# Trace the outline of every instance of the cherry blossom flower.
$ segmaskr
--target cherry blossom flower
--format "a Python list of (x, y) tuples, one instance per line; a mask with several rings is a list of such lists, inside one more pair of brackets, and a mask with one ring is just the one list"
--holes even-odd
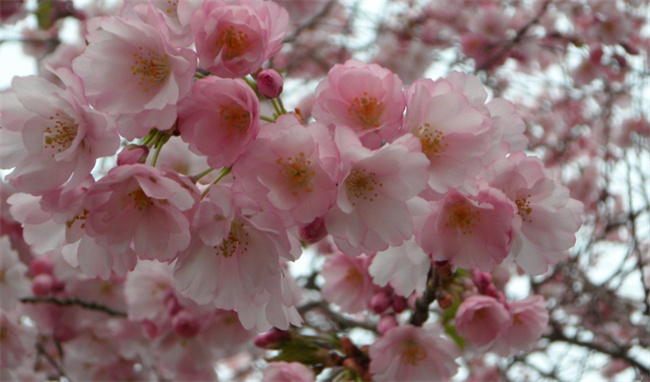
[(441, 336), (442, 332), (438, 327), (423, 328), (410, 325), (406, 325), (393, 328), (389, 330), (369, 347), (370, 365), (369, 369), (376, 381), (398, 381), (448, 380), (456, 373), (457, 367), (455, 360), (459, 354), (457, 347), (453, 342)]
[(313, 116), (317, 121), (336, 126), (345, 125), (352, 129), (360, 138), (363, 145), (371, 149), (378, 149), (384, 141), (392, 141), (399, 133), (402, 126), (403, 115), (405, 104), (405, 97), (402, 87), (402, 82), (398, 76), (390, 71), (376, 64), (365, 64), (361, 61), (350, 59), (344, 65), (336, 64), (329, 72), (327, 78), (318, 85), (315, 92), (316, 97), (312, 112)]
[(176, 48), (170, 44), (168, 31), (162, 16), (151, 3), (144, 19), (135, 18), (107, 17), (99, 19), (86, 38), (89, 43), (84, 53), (73, 61), (73, 70), (83, 79), (87, 97), (95, 108), (117, 117), (118, 129), (121, 135), (129, 140), (145, 137), (154, 126), (159, 130), (170, 129), (176, 120), (178, 101), (188, 93), (196, 70), (196, 54), (192, 50), (185, 48)]
[(311, 382), (315, 380), (314, 372), (306, 366), (297, 362), (284, 362), (273, 362), (264, 368), (263, 372), (262, 381), (267, 382)]
[(266, 60), (278, 52), (282, 46), (282, 40), (287, 30), (289, 20), (287, 10), (270, 1), (259, 1), (241, 0), (234, 3), (230, 3), (223, 0), (208, 0), (203, 2), (202, 6), (194, 12), (191, 18), (191, 25), (195, 40), (200, 67), (211, 71), (218, 76), (232, 78), (241, 77), (254, 72), (261, 67)]
[(321, 273), (325, 281), (322, 290), (323, 295), (327, 301), (333, 302), (341, 307), (342, 311), (349, 313), (356, 313), (368, 308), (370, 301), (378, 288), (373, 284), (372, 279), (368, 273), (368, 269), (371, 259), (364, 255), (353, 257), (340, 253), (328, 255)]
[(463, 336), (469, 341), (480, 348), (486, 348), (493, 344), (501, 335), (507, 331), (513, 318), (504, 305), (493, 297), (478, 295), (474, 295), (469, 297), (462, 302), (457, 311), (455, 320), (458, 333)]
[(424, 291), (428, 273), (431, 267), (431, 261), (428, 254), (427, 255), (412, 237), (399, 246), (391, 247), (384, 251), (378, 252), (374, 257), (368, 270), (373, 279), (374, 283), (383, 287), (389, 283), (395, 292), (402, 296), (409, 297), (414, 291), (419, 294)]
[[(135, 164), (115, 167), (90, 188), (84, 200), (84, 207), (88, 212), (85, 224), (85, 232), (111, 253), (128, 250), (131, 246), (140, 259), (156, 259), (162, 261), (170, 261), (176, 258), (178, 252), (186, 248), (190, 242), (189, 219), (184, 212), (192, 209), (198, 197), (198, 190), (188, 181), (183, 182), (180, 177), (174, 178), (155, 168), (141, 164)], [(80, 257), (87, 251), (80, 251)]]
[(516, 205), (501, 192), (493, 188), (484, 188), (475, 195), (465, 195), (456, 190), (452, 189), (441, 199), (432, 203), (433, 211), (424, 222), (415, 238), (425, 251), (431, 254), (433, 260), (442, 261), (448, 260), (461, 267), (468, 268), (476, 267), (482, 271), (489, 272), (506, 258), (512, 246), (515, 233), (518, 228), (519, 221), (515, 219)]
[(283, 115), (278, 118), (274, 124), (267, 124), (258, 137), (250, 146), (247, 152), (233, 167), (233, 173), (235, 177), (234, 187), (242, 190), (255, 199), (265, 208), (273, 209), (283, 216), (289, 215), (284, 219), (288, 227), (298, 224), (305, 225), (326, 213), (336, 200), (339, 169), (339, 153), (332, 136), (324, 125), (315, 122), (306, 127), (293, 115)]
[(413, 83), (407, 91), (407, 111), (404, 123), (406, 131), (411, 133), (420, 139), (422, 152), (430, 159), (429, 171), (430, 175), (428, 184), (435, 191), (442, 194), (451, 187), (459, 188), (479, 172), (483, 163), (483, 157), (490, 149), (493, 138), (492, 122), (487, 112), (477, 109), (476, 105), (470, 102), (472, 95), (466, 94), (451, 82), (444, 79), (437, 80), (421, 79)]
[(0, 377), (4, 380), (8, 380), (5, 373), (9, 373), (9, 371), (16, 370), (23, 360), (33, 355), (36, 341), (36, 332), (29, 328), (19, 322), (20, 315), (17, 311), (9, 312), (0, 309)]
[(188, 142), (190, 148), (194, 153), (207, 156), (209, 165), (215, 168), (232, 165), (246, 150), (259, 131), (259, 102), (255, 93), (242, 79), (226, 79), (210, 76), (195, 82), (192, 86), (191, 93), (179, 104), (179, 121), (178, 128), (184, 141)]
[(505, 356), (515, 355), (517, 352), (530, 350), (537, 343), (549, 321), (549, 313), (546, 307), (546, 302), (542, 296), (538, 295), (531, 295), (522, 300), (513, 301), (509, 303), (509, 308), (512, 319), (512, 323), (504, 333), (498, 338), (493, 347), (500, 355)]
[(3, 93), (0, 105), (0, 115), (3, 127), (0, 131), (0, 163), (3, 169), (14, 169), (6, 178), (20, 191), (39, 194), (59, 186), (73, 187), (79, 184), (89, 174), (98, 158), (114, 154), (119, 144), (119, 139), (114, 127), (105, 115), (90, 108), (84, 94), (84, 83), (67, 69), (62, 68), (55, 72), (62, 81), (65, 87), (61, 88), (41, 78), (35, 77), (16, 77), (12, 82), (12, 91)]
[(30, 295), (30, 283), (26, 276), (27, 266), (20, 261), (16, 251), (12, 249), (8, 237), (4, 236), (0, 236), (0, 253), (3, 253), (0, 257), (0, 309), (7, 311), (13, 310), (17, 305), (19, 298)]
[(184, 47), (190, 45), (193, 41), (193, 37), (190, 27), (190, 18), (193, 12), (201, 6), (201, 3), (193, 0), (124, 0), (124, 4), (120, 10), (119, 15), (126, 18), (137, 18), (146, 19), (146, 15), (149, 10), (148, 4), (152, 4), (157, 9), (169, 32), (169, 39), (172, 44), (178, 47)]
[(326, 229), (334, 238), (337, 247), (350, 256), (365, 252), (370, 253), (387, 249), (390, 245), (399, 245), (413, 235), (413, 221), (407, 202), (425, 188), (427, 159), (419, 150), (419, 141), (409, 134), (373, 152), (362, 146), (352, 130), (342, 126), (336, 133), (336, 141), (341, 152), (343, 180), (339, 187), (337, 203), (325, 216)]
[(522, 152), (516, 152), (505, 158), (497, 161), (484, 171), (485, 177), (492, 187), (502, 190), (505, 194), (516, 206), (517, 219), (521, 221), (521, 227), (516, 235), (511, 251), (511, 255), (515, 262), (529, 274), (538, 275), (547, 271), (549, 265), (557, 263), (565, 252), (575, 244), (575, 235), (581, 224), (582, 203), (569, 197), (569, 190), (547, 175), (541, 162), (537, 158), (528, 156)]
[(200, 304), (212, 303), (218, 308), (237, 311), (241, 322), (247, 330), (254, 326), (260, 331), (268, 330), (272, 326), (286, 329), (290, 323), (300, 324), (300, 317), (292, 306), (293, 296), (283, 285), (280, 257), (297, 258), (296, 246), (288, 238), (279, 217), (255, 208), (256, 204), (244, 194), (235, 194), (227, 187), (218, 185), (211, 187), (207, 195), (198, 206), (192, 225), (193, 235), (189, 248), (181, 253), (175, 267), (174, 274), (180, 293)]

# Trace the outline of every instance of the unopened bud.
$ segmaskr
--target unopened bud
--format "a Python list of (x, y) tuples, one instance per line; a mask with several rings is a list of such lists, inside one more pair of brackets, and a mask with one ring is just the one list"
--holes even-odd
[(307, 225), (300, 228), (300, 237), (308, 244), (313, 244), (318, 242), (328, 235), (328, 233), (325, 226), (323, 217), (319, 217)]
[(200, 324), (197, 318), (186, 310), (180, 310), (172, 319), (172, 326), (174, 330), (179, 336), (189, 338), (194, 337), (200, 330)]
[(392, 299), (385, 291), (380, 291), (371, 298), (370, 307), (373, 312), (380, 314), (384, 312), (392, 303)]
[(126, 165), (140, 163), (145, 163), (150, 149), (146, 146), (138, 145), (134, 145), (130, 144), (123, 148), (119, 153), (117, 157), (117, 166)]
[(32, 281), (31, 289), (35, 296), (44, 296), (50, 294), (52, 290), (54, 280), (50, 274), (42, 273), (35, 277)]
[(281, 75), (276, 71), (272, 69), (264, 69), (258, 74), (257, 79), (257, 88), (260, 94), (267, 98), (275, 98), (279, 96), (282, 92), (283, 88), (283, 79)]
[(264, 349), (276, 349), (278, 344), (282, 342), (289, 341), (291, 337), (289, 332), (280, 330), (281, 329), (273, 328), (271, 330), (265, 333), (260, 334), (255, 338), (254, 343), (257, 346)]
[(399, 325), (394, 315), (390, 314), (382, 316), (377, 324), (377, 331), (378, 331), (380, 335), (384, 335), (387, 331)]
[(396, 296), (393, 301), (392, 307), (393, 306), (394, 313), (399, 313), (403, 312), (406, 308), (407, 306), (407, 302), (405, 298), (400, 296)]

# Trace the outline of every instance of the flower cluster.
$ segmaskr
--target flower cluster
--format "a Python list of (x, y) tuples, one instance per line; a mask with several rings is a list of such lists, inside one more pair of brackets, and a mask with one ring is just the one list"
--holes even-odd
[[(71, 376), (78, 378), (143, 378), (158, 372), (167, 379), (215, 379), (214, 360), (235, 354), (249, 342), (253, 333), (301, 326), (302, 318), (297, 308), (302, 296), (288, 269), (306, 247), (316, 243), (327, 251), (323, 274), (322, 296), (348, 314), (369, 311), (382, 316), (376, 327), (380, 337), (367, 350), (349, 346), (347, 367), (365, 379), (447, 379), (455, 375), (460, 349), (436, 322), (406, 322), (400, 312), (417, 310), (420, 298), (438, 287), (440, 308), (449, 309), (455, 331), (481, 350), (507, 355), (533, 347), (547, 321), (544, 300), (535, 296), (509, 303), (491, 282), (488, 273), (513, 263), (530, 275), (541, 275), (574, 245), (582, 207), (537, 158), (526, 153), (525, 125), (512, 103), (498, 97), (491, 98), (477, 77), (456, 71), (440, 79), (419, 79), (406, 87), (398, 75), (382, 66), (352, 59), (334, 66), (316, 88), (310, 119), (300, 110), (288, 112), (280, 99), (283, 78), (275, 71), (259, 69), (280, 50), (288, 28), (288, 12), (273, 2), (248, 0), (127, 2), (119, 14), (89, 20), (86, 47), (68, 68), (53, 69), (60, 85), (35, 77), (15, 78), (10, 91), (1, 95), (0, 159), (12, 191), (6, 202), (28, 248), (29, 270), (4, 238), (0, 278), (2, 286), (0, 341), (12, 354), (2, 353), (2, 363), (14, 368), (31, 360), (24, 344), (28, 333), (13, 313), (19, 299), (32, 295), (60, 300), (86, 297), (127, 313), (128, 321), (112, 318), (93, 321), (81, 308), (70, 312), (85, 325), (65, 329), (60, 307), (36, 306), (34, 311), (55, 340), (50, 347), (65, 345)], [(265, 378), (313, 379), (313, 371), (292, 363), (276, 363), (264, 372)], [(91, 172), (101, 157), (118, 156), (117, 164), (104, 173)], [(471, 271), (475, 284), (456, 292)], [(190, 173), (197, 163), (206, 167)]]

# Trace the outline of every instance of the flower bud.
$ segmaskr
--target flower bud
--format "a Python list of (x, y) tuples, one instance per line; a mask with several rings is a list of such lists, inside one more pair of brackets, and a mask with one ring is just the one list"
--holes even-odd
[(382, 316), (377, 324), (377, 331), (381, 334), (379, 335), (384, 335), (387, 331), (399, 325), (394, 315), (390, 314)]
[(140, 163), (145, 163), (150, 149), (146, 146), (136, 145), (130, 144), (123, 148), (119, 153), (117, 157), (117, 166), (126, 165)]
[(255, 338), (254, 343), (257, 346), (264, 349), (275, 349), (279, 343), (290, 340), (290, 333), (285, 331), (280, 330), (276, 328), (272, 328), (271, 330), (265, 333), (260, 334)]
[(54, 281), (51, 275), (45, 273), (41, 273), (32, 279), (32, 284), (31, 288), (34, 295), (39, 296), (44, 296), (49, 294), (52, 292), (53, 282)]
[(395, 313), (399, 313), (403, 312), (406, 308), (407, 306), (407, 302), (405, 298), (400, 296), (395, 296), (392, 306)]
[(179, 336), (189, 338), (194, 337), (200, 330), (200, 324), (197, 318), (186, 310), (180, 310), (172, 319), (172, 325), (174, 330)]
[(300, 237), (308, 244), (313, 244), (318, 242), (328, 235), (328, 233), (325, 227), (324, 218), (319, 217), (307, 225), (300, 228)]
[(391, 295), (390, 297), (385, 291), (380, 291), (371, 298), (370, 307), (373, 312), (380, 314), (384, 312), (392, 303)]
[(260, 72), (257, 77), (257, 88), (260, 94), (267, 98), (274, 98), (278, 97), (281, 93), (283, 89), (283, 79), (281, 75), (276, 71), (272, 69), (265, 69)]

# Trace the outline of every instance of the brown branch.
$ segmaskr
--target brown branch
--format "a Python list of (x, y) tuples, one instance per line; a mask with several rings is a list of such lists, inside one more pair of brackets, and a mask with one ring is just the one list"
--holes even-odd
[(503, 46), (497, 53), (493, 55), (483, 63), (480, 67), (476, 68), (474, 72), (485, 71), (502, 58), (514, 47), (520, 42), (528, 30), (534, 25), (538, 23), (541, 18), (546, 12), (551, 1), (552, 0), (546, 0), (538, 14), (519, 30), (516, 35)]
[(553, 333), (543, 336), (551, 341), (558, 341), (586, 348), (626, 362), (641, 372), (643, 376), (650, 377), (650, 366), (645, 366), (627, 354), (627, 350), (622, 348), (610, 349), (596, 343), (584, 341), (566, 336), (560, 327), (556, 324), (553, 324)]
[(85, 309), (94, 310), (103, 312), (111, 316), (120, 317), (127, 317), (127, 313), (125, 312), (114, 310), (108, 307), (98, 304), (94, 302), (85, 301), (74, 298), (58, 299), (54, 297), (25, 297), (20, 299), (20, 302), (25, 303), (51, 303), (60, 306), (77, 306), (81, 307)]
[(357, 328), (362, 328), (371, 331), (376, 332), (376, 325), (369, 323), (349, 319), (340, 314), (335, 312), (330, 309), (327, 302), (321, 300), (319, 301), (315, 301), (309, 302), (297, 309), (299, 313), (303, 316), (308, 312), (313, 310), (317, 310), (320, 312), (342, 329)]
[(411, 318), (410, 323), (416, 326), (421, 326), (426, 322), (429, 317), (429, 307), (434, 300), (435, 302), (437, 290), (440, 285), (440, 277), (438, 273), (438, 267), (432, 266), (429, 272), (425, 291), (421, 297), (416, 300), (415, 309)]

